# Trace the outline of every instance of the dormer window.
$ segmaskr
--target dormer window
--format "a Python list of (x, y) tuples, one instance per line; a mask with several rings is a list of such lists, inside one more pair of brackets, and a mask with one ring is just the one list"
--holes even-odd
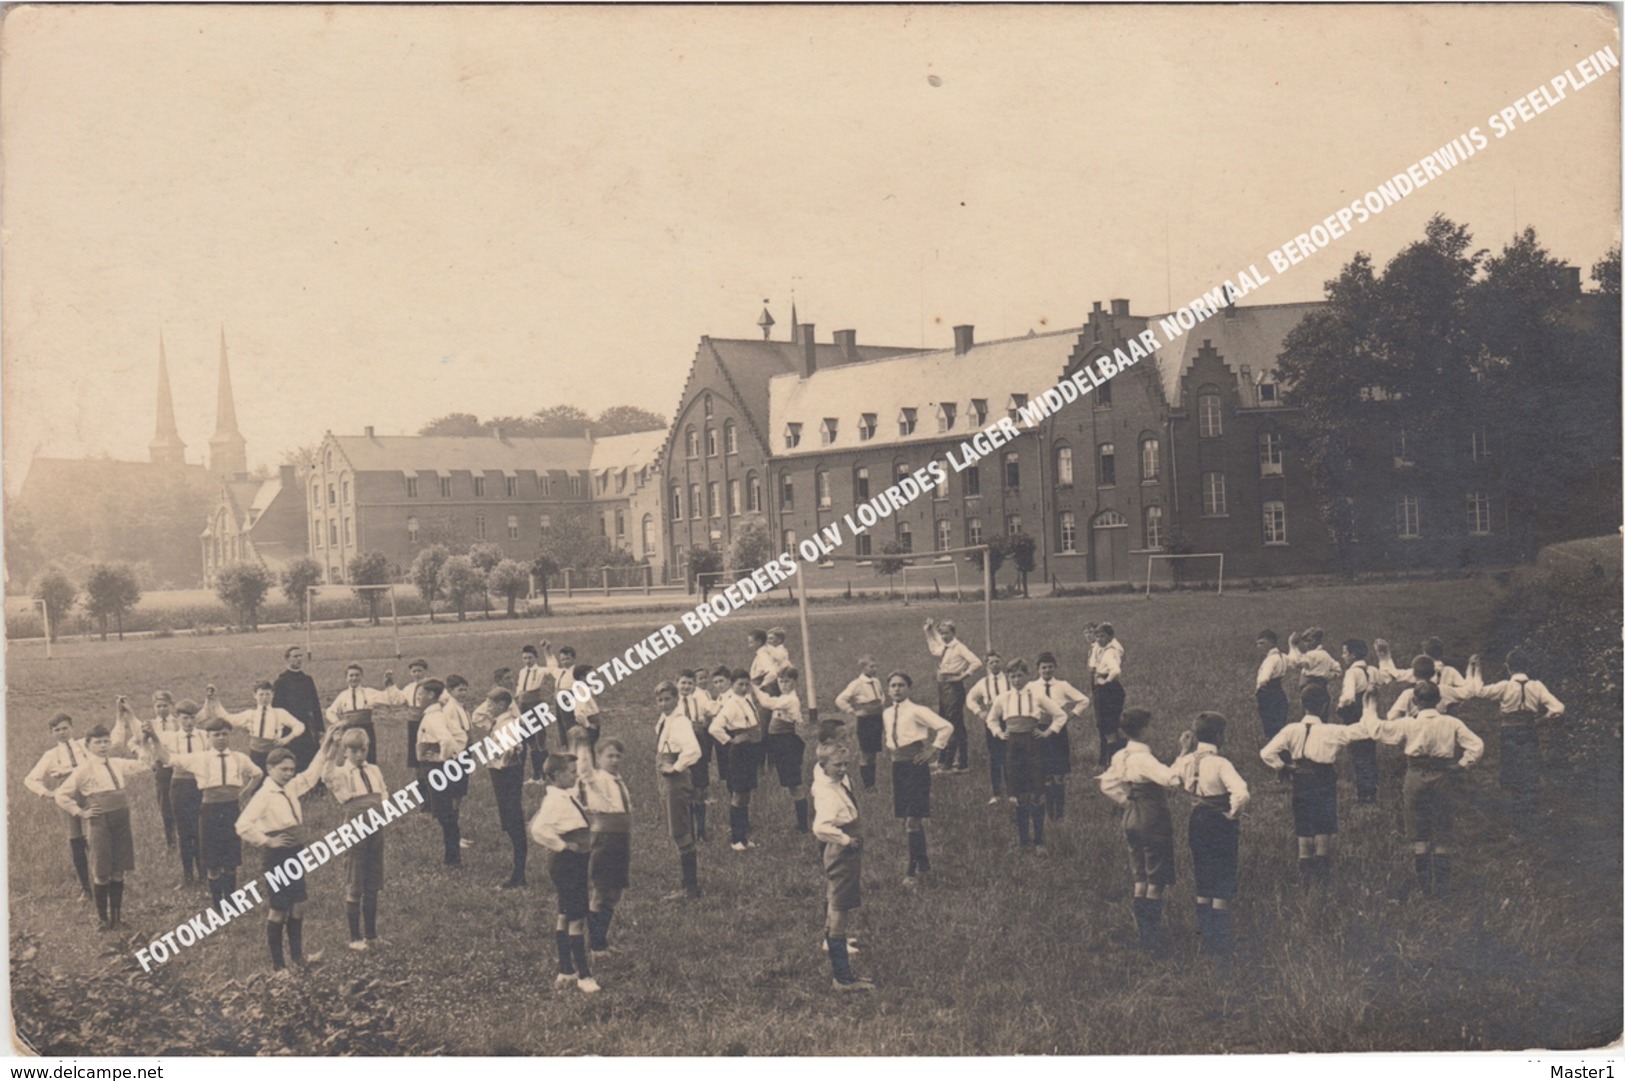
[(857, 431), (860, 441), (869, 441), (874, 437), (878, 429), (877, 414), (871, 413), (865, 413), (860, 415)]
[(1009, 418), (1013, 421), (1019, 419), (1019, 413), (1021, 409), (1025, 408), (1028, 402), (1028, 396), (1025, 394), (1011, 394), (1007, 407), (1007, 411)]
[(1279, 385), (1266, 376), (1262, 377), (1257, 387), (1257, 398), (1259, 406), (1274, 406), (1280, 404)]
[(787, 449), (792, 449), (798, 446), (800, 442), (802, 425), (799, 423), (791, 422), (786, 425), (784, 436), (785, 445)]
[(898, 418), (899, 436), (908, 436), (913, 434), (916, 428), (917, 420), (917, 409), (910, 407), (903, 407), (900, 412)]
[(827, 417), (821, 421), (820, 428), (821, 445), (828, 446), (835, 443), (838, 435), (838, 419)]
[(988, 413), (988, 403), (986, 399), (972, 398), (970, 404), (971, 420), (976, 427), (981, 427), (986, 424)]
[(937, 412), (938, 433), (951, 431), (955, 425), (957, 410), (957, 404), (944, 402), (939, 404)]

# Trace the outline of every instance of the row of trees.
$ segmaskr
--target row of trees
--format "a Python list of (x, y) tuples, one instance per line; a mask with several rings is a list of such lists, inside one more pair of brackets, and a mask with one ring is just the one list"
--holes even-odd
[(528, 416), (499, 416), (483, 421), (473, 414), (458, 412), (447, 414), (428, 422), (418, 432), (425, 436), (479, 436), (491, 434), (500, 429), (505, 436), (536, 437), (580, 437), (590, 430), (599, 437), (665, 429), (668, 425), (663, 415), (635, 406), (623, 405), (607, 408), (595, 418), (574, 405), (559, 405), (540, 410)]
[(66, 619), (81, 599), (85, 614), (99, 622), (101, 638), (106, 641), (111, 623), (122, 641), (124, 616), (141, 600), (142, 590), (137, 569), (128, 563), (92, 563), (83, 577), (83, 591), (61, 567), (52, 566), (39, 576), (32, 593), (33, 599), (42, 603), (46, 611), (51, 638), (55, 640), (59, 635)]

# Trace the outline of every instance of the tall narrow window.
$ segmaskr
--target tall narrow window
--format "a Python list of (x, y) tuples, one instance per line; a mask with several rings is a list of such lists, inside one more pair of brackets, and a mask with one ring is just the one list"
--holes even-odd
[(971, 517), (966, 520), (967, 544), (971, 546), (976, 546), (984, 543), (984, 538), (982, 520), (978, 517)]
[(440, 477), (439, 482), (440, 497), (444, 499), (450, 499), (452, 496), (452, 479), (449, 477)]
[(1283, 501), (1266, 501), (1263, 505), (1263, 524), (1264, 544), (1269, 545), (1283, 545), (1287, 543), (1285, 506)]
[(738, 441), (737, 426), (731, 419), (724, 423), (724, 449), (726, 454), (733, 455), (738, 454)]
[(506, 476), (505, 483), (506, 496), (511, 499), (517, 498), (518, 490), (518, 480), (517, 476)]
[(1077, 549), (1076, 541), (1077, 537), (1076, 518), (1074, 512), (1065, 511), (1060, 514), (1059, 525), (1059, 552), (1064, 553), (1075, 553)]
[(917, 409), (909, 407), (905, 407), (900, 410), (898, 421), (899, 436), (908, 436), (914, 433), (917, 421)]
[(685, 429), (685, 453), (686, 457), (691, 459), (699, 457), (699, 439), (698, 434), (692, 427)]
[(721, 517), (720, 483), (715, 480), (707, 483), (707, 516), (713, 518)]
[(1014, 536), (1022, 533), (1022, 520), (1020, 515), (1011, 515), (1007, 520), (1007, 535)]
[(1266, 431), (1259, 434), (1258, 440), (1260, 476), (1280, 476), (1283, 472), (1282, 438), (1279, 433)]
[(1486, 535), (1491, 532), (1490, 503), (1487, 494), (1480, 491), (1466, 493), (1468, 532), (1473, 535)]
[(980, 496), (980, 475), (979, 466), (972, 466), (966, 468), (963, 473), (963, 485), (965, 497)]
[(832, 505), (831, 489), (829, 475), (827, 469), (819, 469), (815, 475), (815, 491), (818, 508), (827, 509)]
[(615, 510), (615, 536), (618, 542), (624, 540), (626, 533), (626, 525), (625, 510)]
[(542, 474), (538, 474), (537, 480), (539, 496), (547, 497), (551, 497), (553, 490), (553, 480), (550, 475)]
[(683, 519), (682, 501), (682, 486), (673, 484), (670, 489), (670, 516), (673, 521), (679, 521)]
[(792, 449), (798, 446), (800, 441), (802, 424), (791, 422), (786, 424), (784, 439), (785, 445), (787, 449)]
[(416, 544), (419, 538), (419, 520), (414, 516), (407, 517), (407, 530), (409, 543)]
[(938, 478), (932, 489), (932, 497), (936, 500), (945, 500), (949, 498), (949, 465), (944, 461), (938, 463), (939, 469)]
[(653, 555), (653, 515), (644, 514), (641, 521), (641, 554), (646, 558)]
[(753, 471), (747, 474), (747, 510), (752, 513), (761, 513), (763, 508), (761, 484), (757, 474)]
[(820, 445), (827, 446), (834, 444), (838, 437), (838, 429), (839, 423), (838, 418), (825, 417), (820, 424)]
[(484, 515), (478, 515), (475, 519), (475, 531), (476, 539), (481, 540), (485, 540), (487, 535), (486, 530), (486, 519)]
[(1218, 437), (1223, 435), (1221, 402), (1221, 398), (1216, 387), (1204, 386), (1199, 390), (1197, 402), (1198, 410), (1199, 436), (1205, 438)]
[(1111, 443), (1104, 443), (1099, 446), (1098, 484), (1104, 487), (1115, 486), (1115, 446)]
[(720, 447), (718, 433), (715, 428), (709, 427), (705, 429), (706, 453), (707, 457), (716, 457), (719, 453)]
[(781, 472), (781, 508), (788, 510), (794, 508), (794, 490), (792, 474), (787, 470)]
[(905, 521), (900, 521), (897, 525), (897, 540), (903, 552), (910, 554), (913, 550), (911, 524)]
[(1481, 461), (1489, 456), (1489, 447), (1486, 429), (1477, 429), (1472, 432), (1471, 439), (1471, 453), (1473, 461)]
[(473, 478), (474, 491), (475, 497), (484, 497), (486, 494), (486, 478), (482, 475), (478, 475)]
[(935, 543), (935, 550), (942, 551), (952, 547), (951, 536), (951, 521), (947, 519), (937, 519), (936, 524)]
[(957, 410), (957, 404), (945, 402), (939, 404), (937, 415), (937, 429), (939, 433), (945, 433), (952, 430), (955, 425)]
[(874, 437), (877, 431), (877, 415), (873, 413), (864, 413), (860, 415), (857, 431), (860, 441), (869, 441)]
[(419, 498), (418, 479), (416, 476), (408, 476), (405, 478), (406, 490), (406, 496), (410, 499), (415, 499)]
[(1227, 514), (1227, 505), (1225, 475), (1219, 471), (1211, 471), (1202, 473), (1203, 491), (1203, 516), (1223, 516)]
[(1151, 550), (1161, 550), (1164, 546), (1164, 509), (1160, 506), (1151, 506), (1144, 509), (1144, 547)]
[(1151, 483), (1160, 480), (1160, 444), (1158, 438), (1148, 437), (1141, 440), (1141, 463), (1142, 483)]
[(701, 490), (699, 484), (690, 484), (689, 489), (689, 509), (690, 517), (697, 520), (703, 518), (703, 508), (701, 500)]
[(517, 515), (511, 514), (507, 516), (507, 539), (513, 541), (519, 539), (519, 519)]
[(855, 554), (861, 558), (869, 558), (872, 554), (872, 537), (867, 533), (859, 533), (855, 539)]
[(740, 484), (739, 479), (731, 479), (728, 483), (728, 491), (727, 510), (730, 517), (737, 516), (741, 513)]
[(1408, 495), (1399, 497), (1396, 501), (1396, 527), (1397, 535), (1402, 538), (1412, 539), (1420, 537), (1419, 518), (1419, 502), (1418, 497)]
[(329, 505), (336, 505), (338, 502), (336, 495), (336, 490), (335, 485), (329, 483), (327, 487), (327, 496)]
[(1071, 447), (1067, 445), (1062, 445), (1056, 448), (1056, 482), (1058, 487), (1072, 487), (1074, 483), (1073, 456)]
[(1395, 468), (1408, 468), (1415, 464), (1409, 444), (1408, 433), (1405, 429), (1400, 428), (1393, 431), (1391, 439), (1392, 445), (1393, 463)]
[(1109, 379), (1095, 389), (1093, 403), (1095, 409), (1109, 409), (1112, 405), (1112, 384)]
[(551, 531), (551, 514), (539, 514), (538, 521), (539, 533), (544, 537), (550, 535)]
[(973, 425), (979, 428), (986, 424), (988, 413), (988, 399), (975, 398), (970, 400), (970, 416)]
[(869, 471), (867, 467), (857, 467), (854, 472), (854, 498), (856, 502), (862, 502), (870, 499), (870, 482)]
[(568, 478), (569, 482), (570, 494), (574, 497), (580, 497), (583, 493), (583, 477), (579, 474), (573, 474)]
[(1019, 452), (1012, 451), (1006, 453), (1004, 457), (1004, 484), (1006, 489), (1013, 491), (1020, 489), (1020, 475)]

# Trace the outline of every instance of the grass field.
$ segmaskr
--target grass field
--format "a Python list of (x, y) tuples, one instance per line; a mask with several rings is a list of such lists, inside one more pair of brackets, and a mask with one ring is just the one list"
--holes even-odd
[[(1593, 1047), (1620, 1033), (1620, 787), (1617, 744), (1586, 742), (1583, 716), (1549, 734), (1548, 816), (1540, 840), (1513, 839), (1496, 806), (1496, 743), (1481, 706), (1461, 711), (1490, 743), (1486, 759), (1463, 779), (1455, 896), (1444, 902), (1415, 897), (1400, 825), (1398, 751), (1386, 748), (1379, 806), (1353, 808), (1347, 780), (1335, 886), (1306, 898), (1297, 881), (1287, 790), (1265, 774), (1252, 695), (1255, 630), (1324, 624), (1330, 638), (1387, 636), (1406, 657), (1425, 634), (1439, 633), (1455, 661), (1491, 644), (1506, 590), (1478, 580), (1295, 590), (1220, 598), (1206, 594), (999, 602), (994, 631), (1005, 656), (1057, 652), (1064, 677), (1077, 678), (1086, 647), (1076, 628), (1110, 618), (1126, 645), (1127, 702), (1156, 714), (1149, 742), (1166, 758), (1197, 711), (1216, 708), (1231, 719), (1230, 753), (1256, 795), (1243, 827), (1236, 962), (1223, 970), (1197, 955), (1181, 798), (1176, 803), (1180, 879), (1167, 904), (1174, 955), (1153, 961), (1134, 948), (1125, 853), (1112, 807), (1093, 784), (1093, 726), (1080, 725), (1066, 821), (1052, 827), (1047, 861), (1019, 855), (1009, 806), (989, 807), (983, 741), (973, 729), (972, 774), (936, 782), (930, 831), (935, 880), (914, 893), (899, 885), (906, 856), (885, 776), (863, 806), (867, 837), (859, 971), (881, 982), (874, 996), (834, 997), (820, 945), (823, 885), (813, 843), (794, 833), (790, 800), (773, 784), (758, 791), (751, 815), (760, 850), (728, 852), (724, 802), (713, 808), (712, 840), (701, 848), (702, 901), (661, 903), (678, 878), (676, 859), (658, 824), (651, 757), (652, 685), (680, 667), (745, 662), (744, 631), (794, 613), (745, 613), (682, 647), (666, 672), (640, 675), (603, 697), (606, 730), (629, 741), (635, 817), (633, 887), (617, 913), (617, 955), (598, 966), (603, 995), (553, 995), (553, 899), (542, 853), (533, 848), (529, 890), (497, 893), (508, 864), (487, 779), (476, 775), (462, 821), (474, 843), (460, 872), (439, 867), (439, 832), (426, 815), (391, 825), (380, 924), (389, 947), (359, 957), (346, 950), (340, 869), (332, 864), (312, 877), (306, 946), (328, 950), (325, 964), (292, 984), (270, 985), (258, 912), (148, 977), (133, 963), (132, 948), (198, 911), (200, 895), (174, 893), (180, 868), (164, 847), (149, 783), (137, 786), (138, 865), (125, 908), (140, 943), (94, 933), (94, 913), (80, 903), (50, 806), (24, 792), (20, 781), (49, 740), (41, 722), (58, 708), (74, 712), (83, 728), (107, 715), (116, 692), (143, 699), (158, 685), (193, 696), (212, 680), (232, 703), (279, 669), (281, 638), (69, 644), (48, 664), (38, 650), (9, 651), (7, 718), (14, 1010), (21, 1031), (49, 1053), (395, 1050), (465, 1054), (1101, 1054)], [(928, 676), (920, 619), (954, 614), (980, 650), (979, 610), (946, 605), (815, 608), (813, 633), (820, 702), (826, 713), (860, 652)], [(413, 628), (407, 650), (480, 682), (543, 627)], [(318, 636), (314, 674), (325, 695), (340, 685), (343, 662), (361, 659), (373, 684), (393, 665), (387, 631), (341, 630)], [(648, 632), (649, 617), (596, 628), (550, 620), (544, 633), (595, 661)], [(392, 784), (405, 781), (401, 727), (381, 722), (382, 765)], [(307, 819), (323, 833), (339, 818), (326, 798), (307, 802)], [(1576, 688), (1554, 687), (1576, 716)], [(368, 1029), (370, 1043), (347, 1042), (349, 1027)]]

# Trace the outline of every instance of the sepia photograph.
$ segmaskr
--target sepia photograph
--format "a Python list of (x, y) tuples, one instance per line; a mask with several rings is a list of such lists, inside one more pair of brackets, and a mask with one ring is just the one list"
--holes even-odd
[(1049, 1068), (1438, 1073), (1517, 1064), (1526, 1078), (1611, 1077), (1624, 1015), (1620, 7), (1612, 4), (516, 5), (18, 3), (0, 21), (0, 462), (3, 466), (5, 882), (11, 1056), (130, 1068), (11, 1076), (161, 1078), (195, 1057), (566, 1057), (847, 1059), (870, 1075), (903, 1058), (1051, 1056)]

